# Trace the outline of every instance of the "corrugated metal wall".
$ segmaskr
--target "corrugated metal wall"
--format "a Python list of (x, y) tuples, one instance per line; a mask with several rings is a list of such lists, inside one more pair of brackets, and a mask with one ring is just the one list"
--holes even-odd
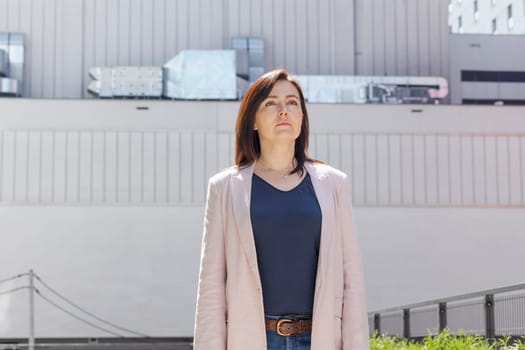
[(423, 75), (436, 75), (448, 78), (448, 47), (447, 0), (195, 0), (0, 0), (0, 30), (26, 33), (26, 60), (24, 96), (40, 98), (74, 98), (87, 97), (86, 88), (89, 78), (87, 72), (90, 67), (104, 65), (160, 65), (183, 49), (216, 49), (229, 48), (231, 36), (246, 35), (263, 36), (265, 40), (265, 68), (282, 67), (299, 74)]
[(357, 73), (363, 75), (383, 75), (442, 76), (448, 79), (448, 1), (442, 0), (356, 0), (356, 58)]

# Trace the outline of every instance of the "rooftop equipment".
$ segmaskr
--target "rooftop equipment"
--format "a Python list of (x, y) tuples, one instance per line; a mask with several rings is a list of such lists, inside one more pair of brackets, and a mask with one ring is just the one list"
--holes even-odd
[(232, 49), (234, 49), (236, 53), (236, 73), (241, 78), (247, 80), (251, 83), (264, 73), (264, 37), (232, 37), (231, 42)]
[(439, 77), (416, 77), (394, 76), (348, 76), (326, 75), (296, 75), (295, 77), (299, 82), (308, 101), (316, 103), (389, 103), (393, 104), (412, 103), (438, 103), (448, 95), (448, 85), (446, 79)]
[(110, 98), (115, 97), (143, 97), (160, 98), (162, 94), (163, 76), (161, 67), (147, 66), (118, 66), (114, 67), (96, 67), (89, 70), (89, 74), (94, 80), (88, 85), (88, 91), (100, 97)]
[(234, 100), (238, 98), (236, 73), (235, 50), (183, 50), (163, 66), (164, 74), (164, 96), (168, 98), (183, 99), (212, 100)]
[(24, 62), (24, 34), (20, 33), (8, 33), (0, 33), (0, 96), (21, 96), (22, 93)]

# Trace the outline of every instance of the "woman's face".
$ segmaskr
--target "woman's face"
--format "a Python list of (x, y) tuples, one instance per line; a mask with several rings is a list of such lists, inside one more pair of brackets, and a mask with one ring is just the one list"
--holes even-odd
[(258, 107), (255, 116), (254, 129), (258, 130), (259, 138), (261, 142), (294, 142), (300, 134), (303, 116), (300, 97), (298, 90), (293, 84), (286, 80), (280, 80), (276, 82), (269, 95)]

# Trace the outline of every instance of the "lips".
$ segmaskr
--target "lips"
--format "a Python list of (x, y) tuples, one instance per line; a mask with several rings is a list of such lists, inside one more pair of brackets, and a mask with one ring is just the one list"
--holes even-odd
[(290, 125), (292, 125), (288, 122), (281, 122), (277, 124), (277, 126)]

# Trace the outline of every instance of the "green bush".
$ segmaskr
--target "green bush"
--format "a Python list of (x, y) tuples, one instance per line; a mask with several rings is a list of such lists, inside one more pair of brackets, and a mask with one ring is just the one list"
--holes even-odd
[(479, 335), (468, 335), (461, 331), (456, 335), (450, 334), (447, 328), (435, 336), (430, 335), (430, 333), (419, 342), (402, 338), (385, 335), (379, 335), (376, 331), (370, 339), (370, 350), (512, 350), (525, 349), (525, 342), (520, 339), (512, 343), (509, 336), (500, 338), (496, 341), (491, 343)]

